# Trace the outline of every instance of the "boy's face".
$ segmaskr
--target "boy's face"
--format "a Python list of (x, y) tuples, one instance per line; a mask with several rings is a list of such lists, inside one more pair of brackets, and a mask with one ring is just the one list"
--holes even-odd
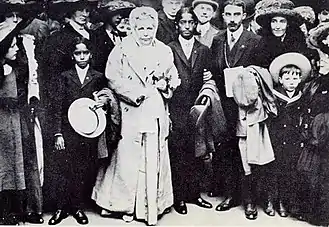
[(193, 19), (192, 14), (188, 13), (184, 13), (183, 12), (182, 17), (178, 23), (178, 27), (179, 33), (183, 38), (188, 40), (192, 38), (194, 33), (194, 31), (196, 27), (196, 23)]
[(204, 24), (210, 21), (215, 14), (214, 8), (211, 5), (203, 3), (200, 3), (195, 6), (194, 11), (197, 16), (200, 23), (203, 24)]
[(91, 58), (91, 54), (89, 50), (86, 46), (85, 44), (81, 43), (79, 44), (77, 44), (75, 49), (73, 53), (73, 59), (77, 65), (81, 68), (86, 68), (89, 63)]
[(279, 81), (282, 86), (284, 89), (285, 90), (290, 92), (295, 91), (295, 90), (300, 82), (301, 82), (300, 75), (299, 73), (291, 72), (286, 72), (288, 73), (284, 73), (280, 78), (279, 76)]

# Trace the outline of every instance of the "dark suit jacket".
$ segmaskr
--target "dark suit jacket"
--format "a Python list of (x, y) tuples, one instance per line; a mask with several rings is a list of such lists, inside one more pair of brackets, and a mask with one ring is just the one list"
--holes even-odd
[(166, 15), (163, 10), (160, 10), (158, 13), (158, 19), (159, 19), (157, 32), (156, 37), (159, 40), (166, 44), (168, 44), (176, 39), (178, 36), (176, 28), (174, 21), (169, 19)]
[(93, 92), (101, 90), (102, 88), (106, 86), (106, 80), (103, 74), (90, 68), (88, 71), (83, 84), (82, 85), (80, 81), (76, 70), (77, 69), (73, 68), (64, 72), (57, 78), (58, 84), (57, 88), (59, 88), (54, 96), (54, 100), (53, 107), (54, 105), (53, 115), (53, 124), (54, 134), (61, 133), (70, 126), (68, 120), (68, 110), (71, 104), (77, 99), (85, 97), (93, 99)]
[(114, 47), (115, 45), (108, 35), (106, 31), (104, 26), (98, 28), (91, 36), (92, 43), (96, 44), (95, 45), (95, 50), (93, 56), (93, 68), (98, 71), (102, 73), (105, 73), (105, 69), (107, 60), (110, 53)]
[(203, 45), (195, 39), (195, 41), (190, 58), (191, 59), (187, 59), (180, 44), (178, 40), (171, 42), (168, 46), (172, 49), (174, 57), (174, 62), (179, 74), (181, 80), (181, 84), (175, 91), (171, 99), (169, 104), (171, 117), (174, 125), (178, 127), (183, 130), (189, 130), (186, 126), (190, 109), (193, 106), (196, 99), (203, 84), (203, 70), (206, 69), (210, 70), (211, 66), (211, 56), (209, 48)]
[(213, 65), (214, 77), (217, 84), (222, 102), (224, 113), (227, 120), (228, 125), (228, 129), (230, 132), (232, 137), (236, 137), (235, 136), (236, 121), (238, 116), (238, 107), (233, 98), (227, 98), (226, 96), (223, 70), (228, 67), (225, 60), (225, 56), (224, 51), (226, 50), (227, 55), (227, 59), (230, 65), (230, 67), (247, 66), (254, 64), (252, 56), (254, 50), (258, 45), (261, 36), (256, 35), (250, 31), (244, 30), (239, 39), (235, 44), (230, 52), (227, 42), (227, 33), (226, 31), (220, 34), (214, 38), (213, 43), (211, 48), (213, 59)]

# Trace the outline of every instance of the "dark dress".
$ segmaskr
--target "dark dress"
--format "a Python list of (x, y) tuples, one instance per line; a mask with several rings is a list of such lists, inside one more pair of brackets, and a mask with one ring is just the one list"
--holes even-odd
[(52, 116), (53, 122), (53, 134), (62, 133), (65, 143), (65, 151), (54, 151), (52, 154), (53, 165), (52, 174), (53, 178), (51, 182), (53, 196), (56, 195), (57, 209), (65, 209), (68, 211), (74, 211), (74, 209), (81, 209), (85, 208), (86, 202), (90, 200), (91, 192), (96, 176), (97, 152), (97, 138), (85, 138), (74, 131), (68, 120), (68, 110), (70, 105), (77, 99), (84, 97), (93, 99), (93, 92), (101, 90), (105, 84), (105, 77), (100, 73), (92, 69), (89, 69), (82, 85), (80, 81), (75, 68), (62, 73), (58, 79), (58, 90), (54, 99), (54, 104), (55, 109)]
[[(309, 181), (309, 185), (307, 185), (311, 190), (308, 195), (309, 201), (306, 212), (308, 212), (309, 220), (312, 224), (321, 225), (329, 225), (329, 150), (329, 145), (328, 141), (329, 135), (328, 131), (317, 137), (319, 138), (318, 143), (323, 145), (320, 147), (311, 146), (311, 152), (317, 152), (314, 154), (319, 156), (319, 165), (314, 165), (311, 174), (308, 174)], [(323, 113), (329, 113), (329, 107), (328, 103), (329, 97), (329, 79), (328, 75), (321, 75), (321, 76), (313, 80), (306, 91), (307, 96), (306, 103), (304, 110), (306, 116), (303, 124), (307, 124), (311, 126), (310, 129), (313, 130), (312, 121), (317, 115)], [(308, 138), (310, 143), (314, 137), (310, 131)], [(328, 125), (328, 122), (323, 122), (323, 125)]]

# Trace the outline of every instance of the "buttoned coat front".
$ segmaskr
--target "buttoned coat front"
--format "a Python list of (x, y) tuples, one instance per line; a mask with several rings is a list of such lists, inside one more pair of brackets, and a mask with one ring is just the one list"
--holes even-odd
[[(96, 184), (94, 188), (92, 197), (98, 205), (110, 211), (136, 214), (137, 218), (146, 220), (150, 224), (155, 224), (157, 216), (173, 204), (173, 197), (171, 175), (167, 141), (167, 137), (169, 133), (169, 114), (166, 100), (172, 96), (172, 89), (177, 87), (179, 83), (177, 71), (173, 61), (172, 53), (169, 47), (156, 40), (148, 55), (143, 57), (141, 48), (132, 37), (128, 35), (122, 43), (114, 47), (107, 62), (106, 75), (110, 86), (119, 97), (122, 114), (122, 138), (119, 142), (117, 150), (113, 155), (109, 166), (99, 171)], [(153, 79), (151, 75), (159, 77), (165, 74), (171, 88), (168, 93), (163, 93), (156, 89), (152, 83)], [(141, 96), (145, 96), (145, 100), (139, 105), (136, 100)]]

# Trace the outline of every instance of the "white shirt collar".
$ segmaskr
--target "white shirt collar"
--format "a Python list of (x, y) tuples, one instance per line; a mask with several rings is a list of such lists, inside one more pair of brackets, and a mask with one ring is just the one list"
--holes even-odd
[(86, 31), (84, 27), (78, 24), (74, 21), (72, 19), (68, 19), (69, 23), (75, 31), (76, 31), (80, 34), (85, 38), (89, 40), (90, 38), (89, 32), (87, 30)]
[(208, 22), (204, 24), (200, 24), (200, 22), (197, 26), (197, 31), (201, 33), (201, 37), (202, 35), (203, 37), (210, 28), (210, 22)]
[(193, 36), (190, 40), (184, 39), (180, 34), (178, 38), (178, 39), (184, 52), (184, 53), (188, 59), (190, 57), (193, 47), (193, 46), (195, 42), (195, 38)]
[(234, 32), (229, 31), (229, 29), (227, 29), (227, 37), (229, 41), (231, 38), (231, 34), (233, 34), (234, 39), (235, 37), (235, 41), (236, 43), (242, 34), (243, 32), (243, 27), (241, 24), (240, 27)]
[(78, 76), (81, 83), (82, 85), (84, 82), (85, 78), (87, 74), (87, 72), (89, 68), (89, 64), (88, 63), (87, 67), (86, 67), (83, 69), (76, 65), (75, 66), (75, 67), (77, 71)]

